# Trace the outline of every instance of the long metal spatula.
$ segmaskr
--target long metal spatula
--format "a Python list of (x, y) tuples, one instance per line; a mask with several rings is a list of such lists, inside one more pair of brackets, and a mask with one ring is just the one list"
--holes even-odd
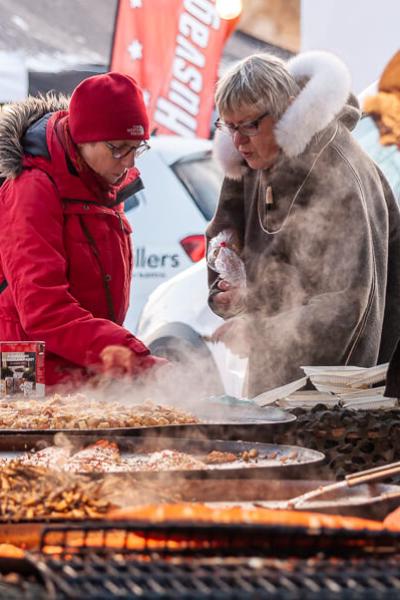
[(394, 475), (400, 473), (400, 462), (396, 462), (365, 470), (346, 475), (344, 480), (316, 488), (305, 493), (283, 502), (279, 502), (279, 508), (296, 508), (300, 505), (310, 500), (329, 492), (345, 489), (358, 485), (381, 480)]

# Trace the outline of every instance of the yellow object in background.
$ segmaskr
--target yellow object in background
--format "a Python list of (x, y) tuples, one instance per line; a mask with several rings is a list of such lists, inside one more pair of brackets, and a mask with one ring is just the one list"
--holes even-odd
[(227, 20), (234, 19), (240, 15), (242, 11), (242, 0), (216, 0), (216, 10), (220, 18)]
[(400, 147), (400, 51), (398, 51), (389, 62), (384, 71), (379, 81), (377, 95), (365, 98), (363, 110), (372, 115), (376, 121), (380, 132), (380, 142), (384, 145), (395, 144)]

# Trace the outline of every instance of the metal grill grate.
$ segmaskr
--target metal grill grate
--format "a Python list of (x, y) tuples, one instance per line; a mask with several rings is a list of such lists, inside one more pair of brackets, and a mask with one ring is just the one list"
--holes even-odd
[(47, 557), (46, 562), (57, 590), (57, 598), (81, 599), (86, 597), (95, 600), (146, 598), (159, 599), (231, 599), (264, 598), (280, 600), (343, 600), (396, 598), (400, 593), (400, 557), (376, 559), (339, 560), (293, 559), (283, 561), (268, 559), (244, 557), (182, 560), (163, 560), (154, 556), (151, 560), (139, 560), (131, 555), (109, 556), (91, 554), (71, 557), (67, 562)]
[(396, 532), (368, 530), (355, 530), (275, 526), (269, 525), (186, 523), (152, 524), (140, 522), (124, 522), (120, 525), (112, 521), (98, 521), (81, 524), (49, 527), (43, 531), (41, 541), (41, 552), (45, 554), (69, 555), (93, 550), (97, 552), (122, 551), (136, 552), (139, 554), (156, 552), (173, 555), (177, 553), (191, 555), (201, 551), (203, 555), (226, 555), (239, 554), (269, 556), (311, 556), (322, 552), (326, 555), (335, 556), (347, 556), (400, 553), (400, 535)]
[(41, 549), (41, 563), (57, 592), (57, 598), (102, 600), (140, 598), (165, 599), (229, 599), (264, 598), (284, 600), (331, 600), (382, 599), (400, 597), (400, 536), (391, 532), (309, 529), (259, 525), (171, 524), (150, 525), (142, 523), (89, 522), (83, 525), (51, 527), (43, 533)]

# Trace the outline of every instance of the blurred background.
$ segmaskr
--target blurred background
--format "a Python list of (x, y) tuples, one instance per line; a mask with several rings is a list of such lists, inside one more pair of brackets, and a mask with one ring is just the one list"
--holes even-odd
[[(118, 0), (0, 0), (0, 102), (16, 101), (27, 94), (52, 89), (69, 92), (80, 79), (90, 74), (107, 70), (110, 59)], [(400, 21), (400, 2), (396, 0), (300, 0), (242, 0), (242, 11), (232, 36), (228, 40), (222, 53), (221, 68), (228, 63), (260, 49), (267, 49), (287, 56), (298, 51), (315, 48), (333, 50), (346, 61), (352, 72), (354, 88), (357, 93), (378, 77), (383, 67), (398, 47), (398, 25)]]

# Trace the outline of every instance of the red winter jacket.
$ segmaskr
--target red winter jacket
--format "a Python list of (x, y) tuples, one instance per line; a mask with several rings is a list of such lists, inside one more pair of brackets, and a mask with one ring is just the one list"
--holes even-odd
[[(112, 208), (102, 205), (67, 164), (65, 154), (56, 133), (55, 124), (66, 113), (61, 111), (46, 115), (51, 107), (45, 100), (29, 99), (21, 110), (7, 116), (0, 126), (0, 168), (8, 177), (0, 191), (0, 340), (43, 340), (46, 345), (46, 381), (48, 385), (74, 380), (81, 381), (87, 374), (86, 368), (100, 363), (99, 354), (106, 346), (114, 344), (128, 347), (137, 354), (146, 356), (149, 352), (145, 345), (122, 326), (128, 308), (132, 267), (131, 229), (120, 204)], [(132, 169), (124, 185), (135, 180), (140, 183), (137, 169)]]

